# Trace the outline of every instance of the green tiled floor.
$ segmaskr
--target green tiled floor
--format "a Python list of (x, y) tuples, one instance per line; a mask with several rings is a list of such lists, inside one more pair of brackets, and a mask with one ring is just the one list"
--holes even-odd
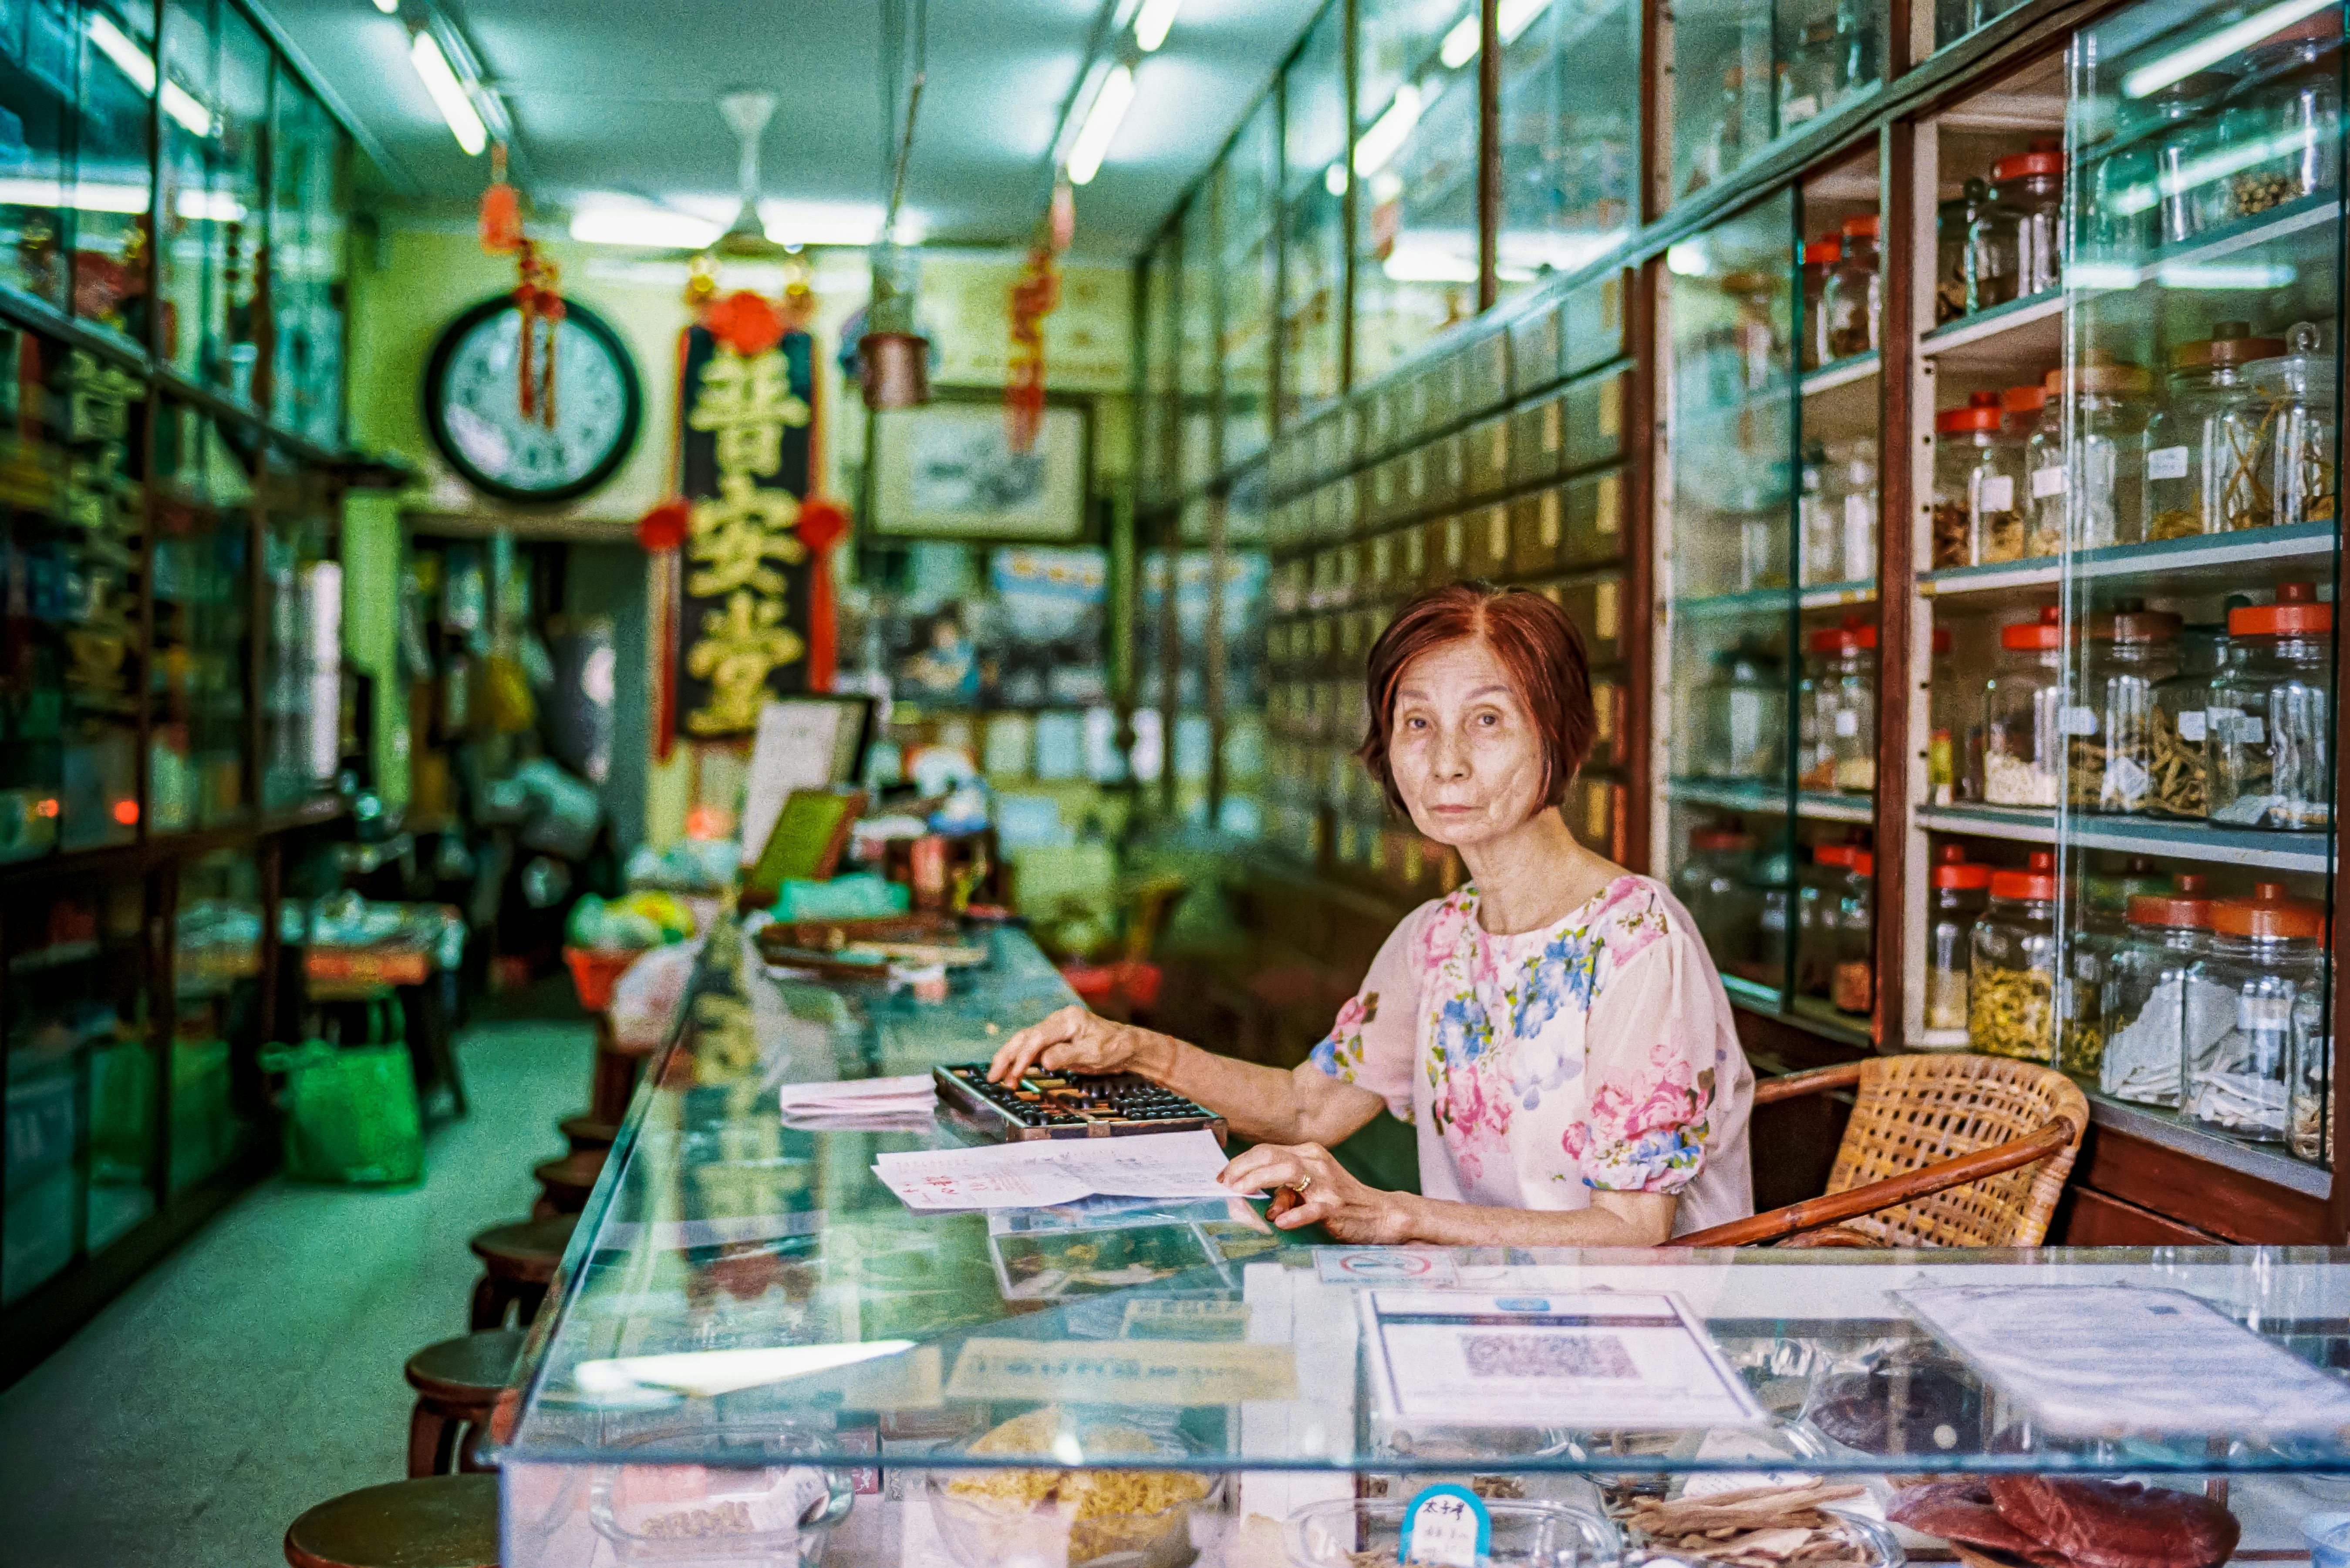
[(282, 1563), (281, 1536), (294, 1516), (330, 1495), (403, 1476), (410, 1397), (400, 1369), (413, 1349), (464, 1331), (468, 1294), (478, 1272), (465, 1240), (484, 1226), (524, 1216), (536, 1194), (530, 1168), (564, 1149), (554, 1121), (585, 1107), (593, 1044), (587, 1023), (493, 1023), (471, 1030), (459, 1047), (473, 1114), (432, 1135), (426, 1183), (411, 1192), (369, 1192), (264, 1183), (140, 1281), (64, 1347), (0, 1397), (0, 1560), (14, 1568), (110, 1568), (146, 1563), (257, 1568)]

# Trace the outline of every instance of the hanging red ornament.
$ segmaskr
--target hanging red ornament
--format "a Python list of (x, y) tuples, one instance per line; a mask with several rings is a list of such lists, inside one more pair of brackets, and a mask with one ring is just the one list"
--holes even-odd
[(819, 553), (827, 550), (848, 532), (850, 524), (846, 510), (829, 498), (812, 496), (800, 503), (794, 531), (797, 540), (810, 551)]
[(636, 526), (636, 534), (641, 546), (649, 552), (672, 551), (681, 547), (687, 538), (691, 522), (691, 504), (682, 498), (671, 498), (656, 504), (642, 516)]
[(785, 319), (773, 302), (754, 291), (741, 290), (716, 300), (704, 315), (704, 325), (717, 340), (747, 359), (765, 352), (779, 344), (786, 328)]
[(1041, 244), (1030, 253), (1026, 265), (1010, 292), (1010, 346), (1005, 395), (1006, 437), (1011, 452), (1024, 455), (1032, 450), (1039, 431), (1045, 405), (1045, 360), (1042, 329), (1043, 319), (1058, 305), (1060, 280), (1056, 255), (1049, 246)]
[(540, 255), (535, 244), (525, 237), (517, 242), (519, 283), (512, 295), (521, 320), (518, 367), (518, 406), (525, 419), (536, 419), (551, 431), (556, 424), (556, 335), (566, 310), (557, 287), (558, 267)]
[(500, 254), (512, 254), (519, 248), (523, 240), (518, 192), (506, 180), (506, 146), (501, 141), (492, 148), (492, 182), (484, 192), (480, 209), (479, 226), (480, 243), (486, 252)]

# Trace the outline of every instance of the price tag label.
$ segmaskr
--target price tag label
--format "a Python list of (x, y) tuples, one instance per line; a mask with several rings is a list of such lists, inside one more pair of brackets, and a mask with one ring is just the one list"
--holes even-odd
[(1482, 1501), (1468, 1489), (1451, 1482), (1430, 1486), (1416, 1495), (1407, 1509), (1398, 1553), (1402, 1563), (1440, 1565), (1443, 1568), (1474, 1568), (1490, 1554), (1492, 1519)]
[(2147, 454), (2147, 478), (2158, 480), (2179, 480), (2188, 477), (2189, 450), (2183, 445), (2155, 450)]
[(1989, 475), (1982, 479), (1981, 490), (1981, 509), (1989, 512), (2006, 512), (2014, 509), (2014, 482), (2011, 475)]
[(2064, 493), (2066, 488), (2064, 469), (2059, 465), (2045, 467), (2034, 472), (2031, 477), (2032, 494), (2036, 499), (2042, 499)]

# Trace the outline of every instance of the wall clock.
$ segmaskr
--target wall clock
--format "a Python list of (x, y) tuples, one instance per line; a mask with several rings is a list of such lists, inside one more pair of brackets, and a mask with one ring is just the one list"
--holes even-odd
[(576, 301), (566, 301), (566, 314), (556, 328), (555, 423), (551, 429), (538, 417), (525, 418), (519, 401), (520, 317), (509, 297), (501, 295), (470, 306), (443, 330), (431, 352), (422, 389), (427, 430), (444, 458), (468, 483), (490, 496), (523, 504), (552, 504), (577, 497), (605, 483), (626, 459), (638, 436), (642, 412), (641, 387), (629, 353), (615, 330), (596, 313)]

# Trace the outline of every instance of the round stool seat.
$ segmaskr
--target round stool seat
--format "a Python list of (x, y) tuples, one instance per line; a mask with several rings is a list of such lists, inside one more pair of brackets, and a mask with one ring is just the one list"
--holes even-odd
[(526, 1283), (545, 1284), (551, 1282), (577, 1222), (577, 1215), (566, 1215), (498, 1226), (474, 1235), (468, 1243), (491, 1274)]
[(494, 1475), (463, 1475), (400, 1481), (346, 1493), (306, 1511), (289, 1527), (283, 1547), (291, 1568), (497, 1568), (499, 1558), (499, 1480)]
[(473, 1333), (431, 1345), (409, 1357), (403, 1371), (407, 1380), (421, 1397), (448, 1407), (488, 1409), (510, 1380), (526, 1334), (520, 1329), (500, 1329)]
[(558, 1129), (567, 1140), (574, 1154), (588, 1150), (608, 1150), (617, 1140), (619, 1125), (597, 1119), (591, 1113), (582, 1113), (564, 1119), (558, 1123)]
[(583, 1209), (606, 1161), (608, 1149), (580, 1150), (536, 1166), (533, 1175), (542, 1187), (542, 1198), (534, 1210), (535, 1216), (543, 1218), (552, 1214), (576, 1214)]

